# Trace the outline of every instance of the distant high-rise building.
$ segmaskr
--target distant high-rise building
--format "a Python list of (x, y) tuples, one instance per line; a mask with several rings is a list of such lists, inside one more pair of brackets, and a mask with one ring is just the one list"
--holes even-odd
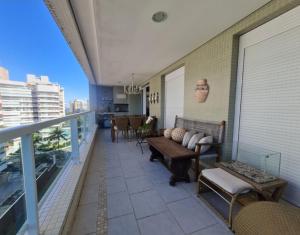
[(29, 74), (27, 77), (27, 84), (30, 88), (32, 92), (32, 96), (33, 102), (38, 105), (38, 113), (39, 121), (42, 121), (58, 117), (65, 116), (65, 109), (64, 90), (59, 84), (50, 82), (48, 76), (42, 76), (38, 77), (34, 75)]
[(61, 117), (65, 115), (64, 94), (64, 89), (58, 84), (50, 82), (48, 76), (42, 76), (38, 77), (34, 75), (27, 75), (27, 81), (25, 82), (13, 81), (9, 80), (8, 71), (4, 77), (0, 77), (0, 125), (7, 127), (31, 123)]
[(0, 67), (0, 79), (4, 80), (8, 80), (9, 78), (9, 74), (8, 70), (3, 67)]
[[(8, 80), (9, 76), (8, 70), (2, 67), (0, 67), (0, 80)], [(0, 95), (0, 129), (3, 125), (3, 117), (2, 104), (2, 100)], [(0, 147), (1, 149), (1, 145)]]
[(0, 95), (0, 129), (3, 125), (3, 117), (2, 104), (2, 100)]
[(76, 113), (86, 111), (90, 110), (89, 109), (89, 104), (88, 100), (82, 100), (76, 99), (70, 102), (70, 112), (72, 113)]

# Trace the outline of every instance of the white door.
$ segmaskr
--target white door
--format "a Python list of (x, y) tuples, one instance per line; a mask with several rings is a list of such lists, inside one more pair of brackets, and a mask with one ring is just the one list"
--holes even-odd
[(182, 67), (170, 73), (165, 76), (165, 128), (170, 128), (174, 127), (175, 119), (176, 115), (181, 117), (183, 116), (184, 106), (184, 71), (185, 71), (184, 67)]
[(240, 37), (240, 43), (236, 109), (234, 139), (235, 146), (233, 154), (236, 154), (237, 145), (246, 144), (281, 153), (281, 161), (280, 176), (288, 181), (288, 186), (284, 194), (284, 198), (295, 204), (300, 205), (300, 6), (263, 25)]

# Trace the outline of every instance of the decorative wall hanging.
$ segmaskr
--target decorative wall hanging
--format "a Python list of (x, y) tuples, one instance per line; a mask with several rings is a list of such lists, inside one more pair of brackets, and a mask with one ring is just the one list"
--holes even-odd
[(159, 101), (159, 93), (157, 92), (152, 93), (150, 94), (148, 99), (150, 104), (154, 104), (157, 103), (158, 105)]
[(197, 102), (202, 103), (204, 103), (206, 101), (209, 91), (209, 87), (207, 83), (207, 80), (205, 79), (200, 79), (202, 80), (198, 80), (196, 84), (195, 95), (195, 99), (196, 97)]
[(152, 101), (154, 105), (156, 102), (156, 93), (153, 93), (152, 96)]
[(152, 103), (152, 94), (149, 95), (149, 101), (151, 105)]

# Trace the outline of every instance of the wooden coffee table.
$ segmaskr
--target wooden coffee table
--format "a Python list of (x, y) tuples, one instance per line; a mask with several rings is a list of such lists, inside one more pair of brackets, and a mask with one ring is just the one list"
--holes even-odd
[[(171, 140), (164, 137), (155, 137), (151, 138), (146, 138), (149, 145), (150, 150), (152, 153), (150, 157), (150, 161), (154, 161), (156, 159), (160, 160), (172, 173), (169, 183), (171, 186), (175, 186), (176, 182), (183, 181), (190, 182), (190, 178), (188, 172), (191, 166), (191, 160), (197, 158), (197, 154), (193, 151), (187, 149), (181, 145)], [(166, 160), (169, 160), (169, 164), (168, 164)]]

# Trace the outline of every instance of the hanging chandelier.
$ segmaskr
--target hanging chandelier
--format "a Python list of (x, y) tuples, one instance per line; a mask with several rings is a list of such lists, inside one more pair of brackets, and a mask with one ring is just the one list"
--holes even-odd
[(136, 95), (141, 93), (142, 92), (142, 88), (136, 85), (134, 85), (134, 75), (132, 72), (131, 83), (131, 84), (126, 86), (125, 84), (124, 87), (124, 93), (128, 95)]

